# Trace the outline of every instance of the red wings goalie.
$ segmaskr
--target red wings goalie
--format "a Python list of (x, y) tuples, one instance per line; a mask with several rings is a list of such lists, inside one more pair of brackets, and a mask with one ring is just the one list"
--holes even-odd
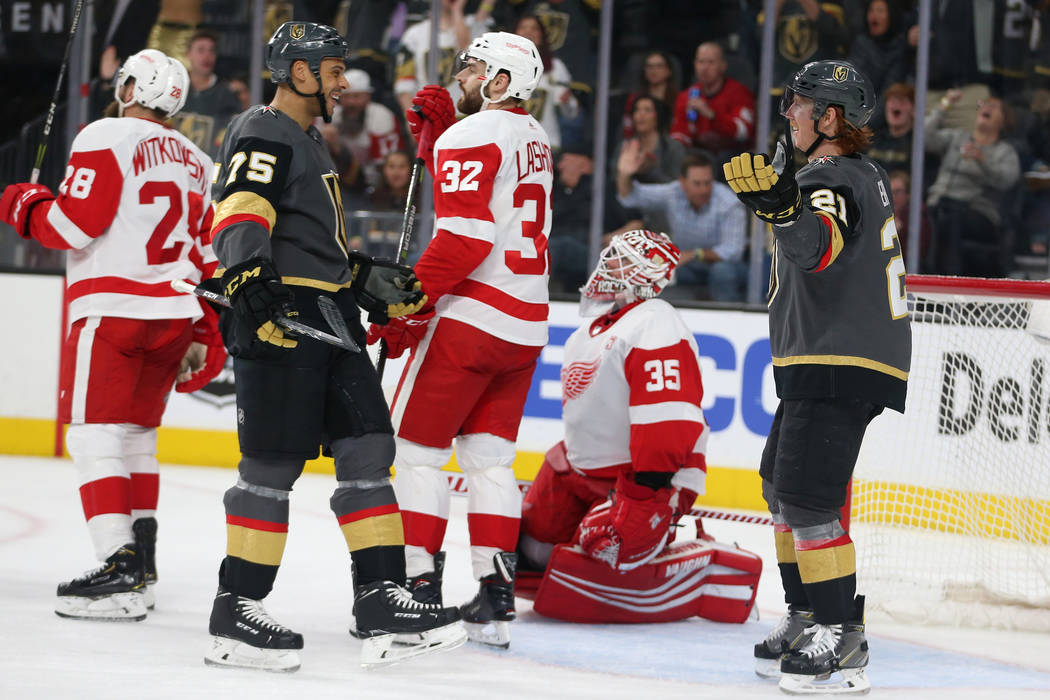
[[(665, 234), (636, 230), (614, 237), (582, 292), (581, 316), (598, 318), (576, 330), (566, 342), (562, 376), (564, 441), (551, 448), (522, 506), (518, 595), (535, 596), (534, 610), (544, 615), (578, 622), (663, 622), (699, 615), (718, 621), (741, 622), (749, 617), (762, 565), (758, 555), (702, 537), (689, 541), (672, 543), (676, 523), (704, 489), (706, 474), (705, 452), (708, 430), (701, 406), (703, 393), (696, 341), (675, 308), (657, 296), (670, 279), (681, 253)], [(530, 567), (536, 572), (530, 581), (524, 574)]]

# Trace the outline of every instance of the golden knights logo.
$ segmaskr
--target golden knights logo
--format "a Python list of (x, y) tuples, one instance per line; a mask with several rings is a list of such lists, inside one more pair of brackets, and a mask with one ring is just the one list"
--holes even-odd
[(849, 74), (849, 70), (847, 66), (839, 65), (834, 68), (832, 77), (835, 81), (840, 83), (845, 82)]
[(568, 13), (559, 11), (546, 2), (542, 2), (534, 9), (534, 13), (539, 19), (544, 27), (550, 49), (555, 52), (564, 45), (567, 37), (570, 18)]
[(782, 56), (787, 60), (793, 63), (802, 63), (808, 59), (816, 52), (818, 45), (818, 37), (813, 23), (803, 14), (782, 16), (780, 20), (778, 49)]
[(295, 24), (290, 28), (289, 33), (290, 37), (295, 40), (299, 40), (303, 38), (305, 34), (305, 25), (301, 24)]

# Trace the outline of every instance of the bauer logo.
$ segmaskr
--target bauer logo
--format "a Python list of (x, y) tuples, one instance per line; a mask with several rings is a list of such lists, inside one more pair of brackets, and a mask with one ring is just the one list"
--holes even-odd
[(947, 352), (942, 355), (937, 427), (938, 434), (949, 436), (962, 436), (986, 426), (994, 436), (1004, 443), (1024, 440), (1032, 444), (1040, 443), (1050, 429), (1050, 412), (1045, 412), (1047, 401), (1047, 372), (1045, 359), (1033, 356), (1027, 367), (1017, 367), (1017, 376), (997, 376), (981, 364), (975, 356), (964, 352)]

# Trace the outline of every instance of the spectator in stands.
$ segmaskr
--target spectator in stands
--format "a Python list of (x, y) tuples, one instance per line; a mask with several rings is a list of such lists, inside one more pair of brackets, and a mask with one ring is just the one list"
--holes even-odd
[(922, 271), (926, 270), (931, 234), (930, 224), (925, 204), (923, 204), (920, 219), (919, 266), (914, 268), (908, 259), (910, 249), (909, 245), (910, 187), (910, 173), (904, 170), (893, 170), (888, 173), (890, 181), (894, 212), (894, 221), (902, 251), (909, 269)]
[(232, 76), (228, 83), (229, 88), (237, 98), (241, 108), (240, 111), (247, 110), (251, 105), (251, 92), (247, 77), (242, 74)]
[[(938, 90), (962, 86), (980, 81), (980, 73), (978, 69), (975, 27), (976, 4), (971, 0), (940, 0), (933, 4), (929, 53), (928, 88)], [(920, 29), (914, 24), (908, 31), (907, 38), (910, 46), (917, 47)]]
[[(436, 83), (445, 86), (449, 91), (454, 104), (458, 102), (461, 92), (457, 82), (453, 79), (452, 71), (457, 53), (468, 46), (472, 39), (487, 31), (488, 17), (492, 5), (480, 8), (477, 14), (468, 16), (464, 15), (465, 0), (442, 0), (441, 14), (439, 20), (439, 51)], [(402, 111), (410, 109), (416, 92), (425, 85), (436, 81), (427, 76), (427, 55), (430, 50), (431, 20), (427, 18), (407, 28), (401, 38), (397, 59), (394, 90)]]
[(707, 285), (706, 295), (717, 301), (742, 301), (747, 266), (741, 263), (746, 243), (747, 216), (743, 205), (726, 185), (714, 181), (712, 160), (704, 154), (691, 155), (684, 161), (678, 181), (661, 184), (636, 184), (632, 178), (644, 162), (644, 155), (637, 146), (624, 148), (618, 159), (616, 185), (620, 205), (641, 209), (647, 219), (655, 213), (664, 215), (669, 223), (669, 234), (682, 251), (682, 262), (676, 274), (676, 285), (666, 291), (676, 298), (699, 298), (706, 292), (701, 287)]
[(598, 23), (601, 6), (601, 0), (505, 0), (498, 3), (488, 0), (480, 5), (477, 15), (482, 16), (487, 4), (499, 26), (514, 27), (518, 18), (526, 14), (537, 16), (545, 27), (553, 55), (563, 60), (574, 80), (573, 89), (578, 93), (590, 94), (596, 78), (598, 62)]
[(625, 105), (623, 132), (623, 139), (631, 138), (634, 134), (631, 116), (634, 102), (641, 96), (647, 95), (665, 104), (669, 112), (673, 115), (678, 94), (681, 88), (681, 82), (676, 63), (669, 54), (661, 50), (652, 50), (645, 55), (634, 91), (628, 94)]
[(943, 157), (936, 179), (929, 190), (928, 199), (934, 226), (937, 273), (956, 275), (1000, 277), (1008, 271), (1008, 247), (1002, 239), (1000, 227), (1003, 194), (1016, 183), (1020, 175), (1019, 159), (1013, 147), (1001, 140), (1002, 133), (1009, 128), (1010, 116), (1009, 107), (999, 98), (985, 98), (978, 103), (976, 123), (972, 131), (940, 128), (946, 111), (961, 98), (961, 90), (953, 89), (947, 92), (938, 105), (926, 118), (926, 149)]
[(198, 147), (213, 156), (217, 154), (230, 119), (242, 111), (241, 103), (230, 89), (228, 84), (215, 75), (217, 37), (208, 30), (197, 30), (188, 38), (185, 59), (190, 79), (190, 88), (185, 107), (174, 119), (175, 128), (193, 141)]
[(755, 100), (751, 92), (739, 82), (725, 75), (727, 66), (722, 47), (716, 42), (704, 42), (697, 47), (694, 62), (694, 69), (697, 81), (677, 97), (671, 133), (686, 146), (708, 150), (718, 159), (750, 148), (753, 144), (755, 125)]
[(341, 176), (344, 187), (359, 191), (378, 184), (381, 160), (389, 153), (403, 149), (404, 145), (395, 115), (389, 108), (372, 100), (373, 91), (368, 73), (360, 69), (350, 69), (345, 72), (345, 77), (350, 87), (341, 93), (338, 105), (334, 108), (331, 125), (325, 125), (325, 129), (334, 129), (338, 134), (342, 149), (349, 150), (357, 167)]
[(634, 137), (623, 142), (613, 162), (613, 169), (621, 151), (634, 145), (640, 149), (644, 159), (643, 165), (634, 175), (634, 181), (645, 183), (663, 183), (672, 181), (678, 178), (685, 155), (685, 147), (669, 135), (670, 114), (664, 103), (648, 95), (644, 95), (635, 100), (631, 115)]
[(915, 88), (909, 83), (894, 83), (887, 88), (883, 97), (884, 107), (884, 125), (875, 130), (871, 146), (867, 149), (867, 155), (877, 162), (888, 172), (896, 170), (910, 171), (913, 130), (915, 116), (914, 112)]
[(374, 214), (369, 220), (361, 221), (359, 226), (347, 226), (351, 233), (350, 248), (362, 250), (371, 255), (395, 259), (400, 239), (400, 229), (411, 177), (412, 156), (401, 150), (387, 153), (382, 160), (377, 184), (368, 189), (365, 207)]
[(580, 106), (571, 89), (571, 76), (563, 61), (553, 56), (544, 26), (535, 15), (524, 15), (519, 18), (512, 32), (533, 41), (539, 52), (543, 63), (544, 71), (538, 85), (523, 107), (543, 126), (547, 134), (552, 148), (556, 151), (562, 147), (561, 120), (577, 120), (581, 113)]
[[(594, 191), (594, 164), (590, 155), (592, 146), (584, 143), (581, 147), (565, 150), (558, 156), (552, 200), (552, 224), (548, 244), (551, 262), (551, 290), (558, 292), (574, 292), (585, 283), (590, 272), (589, 239), (590, 235), (591, 203)], [(604, 200), (605, 204), (601, 229), (606, 242), (615, 234), (642, 227), (642, 221), (639, 213), (621, 206), (612, 187), (607, 185)]]
[(907, 76), (911, 57), (906, 37), (897, 27), (896, 17), (892, 14), (888, 0), (871, 0), (867, 3), (865, 31), (854, 37), (848, 60), (863, 74), (869, 77), (873, 84), (877, 95), (882, 95), (890, 85), (904, 81)]

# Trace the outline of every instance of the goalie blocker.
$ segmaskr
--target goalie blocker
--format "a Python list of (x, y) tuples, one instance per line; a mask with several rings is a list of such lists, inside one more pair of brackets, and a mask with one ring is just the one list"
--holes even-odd
[(519, 578), (516, 595), (534, 600), (533, 610), (545, 616), (572, 622), (589, 623), (645, 623), (670, 622), (697, 616), (719, 622), (741, 623), (748, 619), (754, 604), (762, 566), (761, 557), (751, 552), (707, 539), (674, 542), (647, 564), (626, 572), (613, 571), (604, 563), (589, 556), (579, 546), (564, 544), (555, 547), (543, 577)]

